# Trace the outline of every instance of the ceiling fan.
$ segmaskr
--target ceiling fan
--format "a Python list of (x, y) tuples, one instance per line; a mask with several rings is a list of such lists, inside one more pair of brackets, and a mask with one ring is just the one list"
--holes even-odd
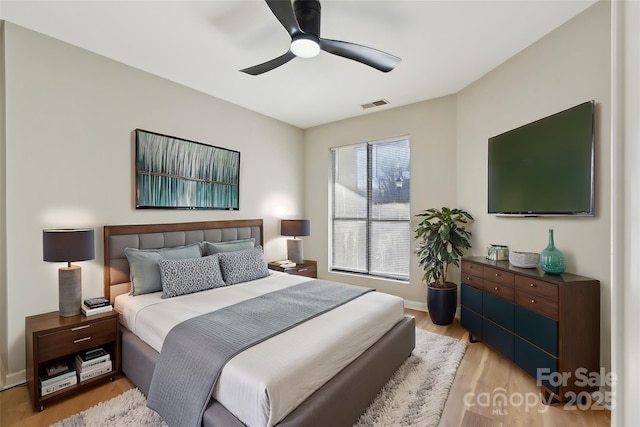
[(291, 0), (266, 0), (267, 4), (275, 16), (288, 32), (292, 40), (290, 48), (286, 53), (274, 59), (258, 65), (240, 70), (242, 72), (252, 75), (258, 75), (274, 69), (288, 62), (296, 57), (310, 58), (319, 54), (320, 50), (359, 62), (377, 69), (383, 72), (388, 72), (401, 62), (401, 59), (395, 56), (372, 48), (348, 42), (321, 38), (320, 31), (321, 6), (319, 0), (295, 0), (292, 5)]

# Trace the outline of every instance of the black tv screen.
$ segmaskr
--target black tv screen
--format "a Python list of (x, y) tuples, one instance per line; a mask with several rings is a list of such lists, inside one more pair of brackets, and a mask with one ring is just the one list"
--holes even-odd
[(594, 101), (589, 101), (563, 111), (493, 137), (488, 139), (488, 213), (500, 215), (577, 215), (594, 216)]

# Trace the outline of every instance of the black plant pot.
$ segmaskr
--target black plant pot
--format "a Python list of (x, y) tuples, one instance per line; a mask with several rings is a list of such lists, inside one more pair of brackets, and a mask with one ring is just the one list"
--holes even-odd
[(452, 323), (455, 316), (457, 305), (457, 285), (451, 283), (452, 287), (445, 288), (427, 287), (427, 304), (430, 317), (433, 323), (437, 325), (448, 325)]

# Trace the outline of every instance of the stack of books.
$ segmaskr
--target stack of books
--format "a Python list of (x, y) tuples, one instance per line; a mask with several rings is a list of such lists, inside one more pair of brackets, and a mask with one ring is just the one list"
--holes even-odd
[(76, 355), (75, 360), (75, 365), (80, 382), (82, 382), (97, 377), (112, 371), (112, 362), (110, 358), (110, 354), (102, 348), (96, 348)]
[(283, 260), (281, 261), (276, 261), (276, 264), (283, 268), (287, 268), (296, 267), (297, 264), (295, 262), (288, 260)]
[(77, 384), (77, 378), (76, 371), (72, 369), (66, 362), (58, 362), (46, 367), (44, 372), (39, 376), (41, 391), (41, 396), (45, 396), (52, 393), (70, 386)]
[(93, 315), (112, 311), (113, 307), (109, 304), (109, 300), (103, 297), (97, 297), (95, 298), (85, 299), (81, 308), (82, 312), (85, 316), (89, 316)]

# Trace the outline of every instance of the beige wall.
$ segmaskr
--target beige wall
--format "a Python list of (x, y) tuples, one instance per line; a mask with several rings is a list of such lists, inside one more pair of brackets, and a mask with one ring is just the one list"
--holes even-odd
[[(286, 242), (279, 235), (279, 216), (302, 214), (302, 130), (291, 126), (12, 24), (5, 22), (6, 134), (6, 266), (6, 285), (0, 291), (7, 293), (7, 337), (9, 383), (18, 383), (24, 376), (24, 316), (57, 310), (57, 270), (61, 265), (42, 261), (42, 229), (52, 227), (94, 227), (96, 231), (96, 260), (82, 263), (84, 297), (102, 295), (102, 225), (109, 224), (175, 222), (226, 219), (263, 218), (265, 222), (265, 251), (268, 259), (285, 258)], [(132, 130), (140, 128), (241, 151), (240, 208), (238, 212), (206, 211), (134, 210), (132, 195)]]
[[(601, 280), (601, 365), (610, 368), (610, 299), (611, 291), (610, 244), (611, 212), (610, 201), (611, 169), (610, 113), (611, 109), (610, 78), (610, 5), (606, 1), (595, 5), (458, 93), (457, 131), (457, 190), (458, 200), (476, 215), (473, 253), (481, 256), (487, 244), (496, 243), (508, 245), (512, 250), (539, 252), (547, 246), (549, 228), (554, 229), (556, 247), (564, 253), (567, 261), (567, 271)], [(596, 100), (596, 217), (505, 218), (487, 215), (487, 138), (588, 100)]]
[[(456, 202), (455, 187), (456, 155), (456, 126), (455, 117), (456, 105), (455, 96), (450, 96), (386, 110), (324, 125), (305, 130), (305, 210), (311, 222), (311, 236), (306, 239), (305, 256), (318, 260), (319, 278), (371, 286), (378, 290), (404, 297), (412, 307), (426, 308), (425, 289), (421, 282), (422, 272), (415, 256), (411, 256), (410, 283), (389, 280), (375, 279), (341, 273), (328, 272), (328, 262), (330, 250), (328, 236), (330, 224), (329, 188), (331, 163), (330, 148), (363, 142), (372, 141), (407, 135), (410, 139), (411, 161), (411, 215), (434, 206), (453, 206)], [(438, 185), (429, 185), (435, 181)]]

